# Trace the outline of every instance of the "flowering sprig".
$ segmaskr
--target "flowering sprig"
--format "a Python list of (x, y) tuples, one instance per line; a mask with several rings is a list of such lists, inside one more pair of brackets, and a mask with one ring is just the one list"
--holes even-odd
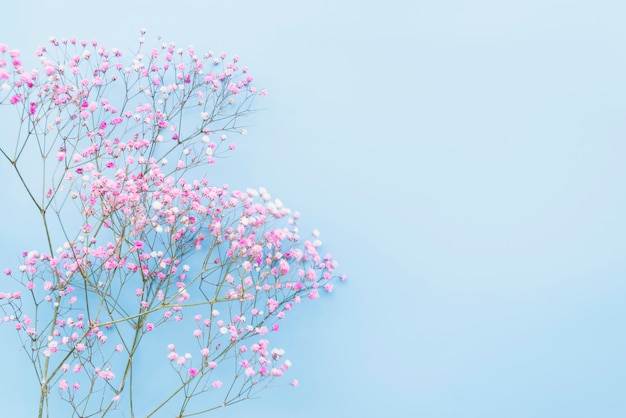
[[(48, 414), (52, 392), (70, 406), (74, 416), (105, 415), (126, 405), (130, 414), (152, 416), (169, 403), (178, 402), (179, 416), (202, 413), (246, 399), (284, 374), (291, 365), (283, 349), (270, 346), (268, 336), (280, 330), (280, 321), (302, 301), (318, 299), (320, 292), (332, 292), (337, 263), (330, 256), (320, 253), (319, 233), (315, 230), (311, 239), (302, 239), (297, 226), (298, 213), (293, 213), (264, 189), (232, 190), (226, 185), (216, 186), (205, 176), (197, 177), (198, 169), (212, 165), (219, 156), (237, 149), (227, 136), (247, 133), (239, 120), (252, 112), (254, 99), (266, 93), (257, 90), (246, 68), (239, 68), (238, 57), (197, 52), (165, 43), (146, 52), (142, 33), (139, 50), (128, 60), (119, 49), (107, 49), (96, 42), (50, 39), (51, 48), (38, 48), (39, 69), (26, 71), (19, 52), (0, 44), (0, 103), (16, 110), (20, 126), (14, 144), (0, 144), (0, 153), (11, 166), (41, 216), (47, 250), (23, 251), (21, 266), (3, 271), (23, 288), (19, 291), (0, 292), (0, 307), (5, 315), (0, 322), (14, 326), (41, 384), (39, 417)], [(150, 377), (149, 371), (137, 369), (133, 360), (146, 350), (164, 349), (163, 364), (170, 364), (176, 378), (164, 384), (170, 390), (157, 405), (140, 411), (134, 395)], [(155, 334), (168, 329), (180, 329), (175, 340), (153, 348)], [(214, 406), (192, 402), (202, 393), (220, 397)]]

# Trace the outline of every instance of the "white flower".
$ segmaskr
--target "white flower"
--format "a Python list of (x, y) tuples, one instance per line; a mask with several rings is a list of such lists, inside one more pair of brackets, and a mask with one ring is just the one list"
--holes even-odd
[(285, 350), (283, 349), (279, 349), (275, 348), (271, 350), (271, 354), (274, 360), (276, 360), (285, 354)]

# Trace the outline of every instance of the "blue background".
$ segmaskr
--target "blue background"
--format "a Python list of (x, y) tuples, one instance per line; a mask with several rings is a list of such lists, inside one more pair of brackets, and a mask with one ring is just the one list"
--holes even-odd
[[(301, 380), (299, 389), (284, 386), (265, 391), (260, 398), (219, 411), (215, 416), (330, 417), (626, 417), (625, 257), (626, 231), (625, 143), (626, 85), (626, 3), (617, 0), (315, 1), (112, 1), (104, 2), (66, 1), (4, 2), (0, 9), (0, 42), (29, 53), (51, 36), (97, 40), (109, 47), (134, 48), (141, 28), (148, 28), (147, 44), (159, 36), (183, 46), (192, 43), (197, 51), (212, 50), (240, 55), (260, 85), (270, 93), (234, 157), (216, 165), (215, 181), (239, 188), (263, 186), (303, 216), (302, 230), (320, 228), (325, 250), (332, 252), (350, 279), (330, 296), (302, 307), (284, 326), (284, 347), (294, 365), (289, 374)], [(0, 401), (5, 416), (35, 416), (38, 385), (10, 329), (0, 327), (2, 366)], [(1, 167), (2, 185), (0, 265), (16, 265), (18, 253), (39, 241), (37, 225), (6, 164)]]

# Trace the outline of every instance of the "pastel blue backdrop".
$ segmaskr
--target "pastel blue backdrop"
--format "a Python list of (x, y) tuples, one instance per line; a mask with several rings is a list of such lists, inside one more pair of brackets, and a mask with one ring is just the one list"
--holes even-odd
[[(238, 54), (270, 94), (235, 156), (216, 165), (215, 180), (239, 187), (264, 187), (303, 215), (302, 229), (320, 228), (326, 250), (333, 253), (350, 279), (331, 296), (305, 307), (284, 326), (284, 346), (294, 366), (289, 373), (302, 383), (297, 390), (285, 385), (263, 392), (261, 398), (218, 411), (218, 417), (270, 416), (275, 418), (352, 417), (626, 417), (626, 278), (626, 24), (626, 3), (616, 0), (532, 0), (352, 1), (348, 0), (118, 1), (58, 1), (4, 2), (0, 8), (0, 42), (29, 53), (51, 36), (96, 39), (109, 47), (134, 48), (141, 27), (148, 28), (147, 40), (160, 36), (179, 45)], [(2, 362), (0, 400), (3, 416), (35, 416), (37, 384), (11, 330), (0, 327)], [(37, 237), (26, 201), (6, 165), (1, 165), (0, 265), (15, 265), (19, 251), (31, 248)]]

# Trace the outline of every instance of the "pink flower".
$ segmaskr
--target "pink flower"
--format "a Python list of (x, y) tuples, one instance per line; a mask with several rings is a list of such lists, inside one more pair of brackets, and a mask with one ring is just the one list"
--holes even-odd
[(293, 387), (297, 387), (299, 384), (298, 380), (297, 379), (293, 379), (290, 383)]
[(281, 275), (285, 275), (289, 273), (290, 269), (288, 262), (283, 259), (281, 259), (279, 263), (279, 271)]
[(212, 383), (212, 386), (217, 389), (218, 388), (219, 388), (224, 384), (221, 381), (217, 380)]
[(195, 377), (198, 373), (198, 369), (194, 368), (190, 368), (188, 371), (188, 374), (193, 377)]
[(152, 323), (147, 323), (145, 327), (146, 331), (150, 331), (154, 330), (155, 327), (154, 326)]
[(103, 370), (105, 371), (101, 371), (98, 373), (98, 377), (105, 380), (111, 380), (116, 377), (115, 376), (110, 370)]

